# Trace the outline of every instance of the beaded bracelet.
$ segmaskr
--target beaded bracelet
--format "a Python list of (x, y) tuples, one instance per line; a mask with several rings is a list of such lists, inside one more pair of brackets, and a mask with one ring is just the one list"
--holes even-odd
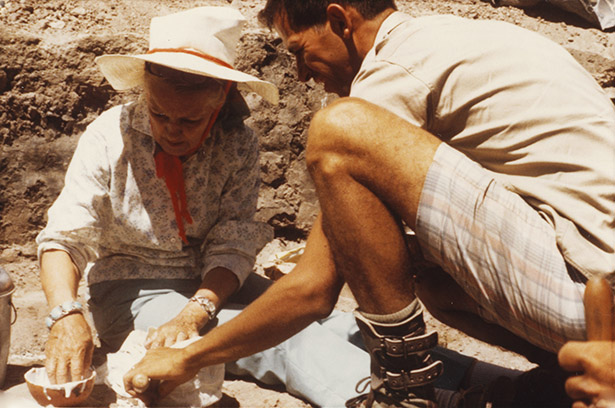
[(76, 301), (67, 301), (53, 308), (48, 316), (46, 317), (45, 322), (48, 329), (51, 329), (54, 324), (59, 320), (64, 317), (70, 314), (77, 313), (83, 313), (83, 306), (80, 302)]

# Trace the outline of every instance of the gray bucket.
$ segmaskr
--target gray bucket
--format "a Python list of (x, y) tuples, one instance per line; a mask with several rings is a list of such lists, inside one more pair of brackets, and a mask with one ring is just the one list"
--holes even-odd
[(11, 296), (15, 289), (15, 287), (8, 273), (0, 266), (0, 386), (1, 388), (4, 384), (6, 373), (10, 343), (10, 331), (12, 322), (11, 315), (11, 309), (14, 308), (11, 301)]

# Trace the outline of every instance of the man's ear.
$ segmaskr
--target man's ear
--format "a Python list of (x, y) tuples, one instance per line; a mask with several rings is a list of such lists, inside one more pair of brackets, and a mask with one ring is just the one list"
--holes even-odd
[(348, 11), (341, 5), (336, 3), (332, 3), (327, 6), (326, 15), (327, 13), (327, 18), (333, 32), (339, 36), (344, 39), (349, 39), (351, 36), (353, 28), (352, 20)]

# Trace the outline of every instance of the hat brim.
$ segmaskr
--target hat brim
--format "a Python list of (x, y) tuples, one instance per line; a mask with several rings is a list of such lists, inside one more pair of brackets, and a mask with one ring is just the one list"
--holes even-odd
[(255, 92), (272, 104), (277, 104), (279, 99), (278, 89), (275, 85), (240, 71), (225, 67), (216, 63), (188, 53), (166, 52), (155, 52), (157, 53), (127, 56), (123, 55), (109, 55), (99, 56), (95, 60), (104, 76), (115, 90), (127, 90), (143, 84), (144, 72), (144, 62), (147, 61), (194, 74), (203, 75), (219, 79), (231, 81), (238, 83), (238, 88)]

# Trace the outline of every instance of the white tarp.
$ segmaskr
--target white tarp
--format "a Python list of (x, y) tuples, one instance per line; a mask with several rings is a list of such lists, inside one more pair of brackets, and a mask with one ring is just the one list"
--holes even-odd
[(599, 27), (604, 30), (615, 27), (615, 0), (490, 0), (492, 4), (496, 5), (522, 7), (529, 7), (534, 6), (540, 3), (545, 2), (552, 4), (557, 7), (568, 11), (578, 15), (587, 21)]
[[(159, 404), (166, 407), (203, 407), (211, 405), (219, 401), (222, 395), (222, 387), (224, 379), (224, 364), (219, 364), (201, 369), (195, 378), (181, 385), (164, 398)], [(147, 332), (136, 330), (131, 333), (124, 342), (120, 350), (115, 353), (108, 354), (106, 364), (97, 369), (99, 377), (103, 379), (106, 384), (115, 391), (118, 397), (133, 400), (129, 394), (125, 391), (123, 383), (123, 376), (134, 365), (144, 357), (147, 351), (144, 346)], [(171, 346), (175, 348), (183, 348), (200, 338), (196, 337)]]

